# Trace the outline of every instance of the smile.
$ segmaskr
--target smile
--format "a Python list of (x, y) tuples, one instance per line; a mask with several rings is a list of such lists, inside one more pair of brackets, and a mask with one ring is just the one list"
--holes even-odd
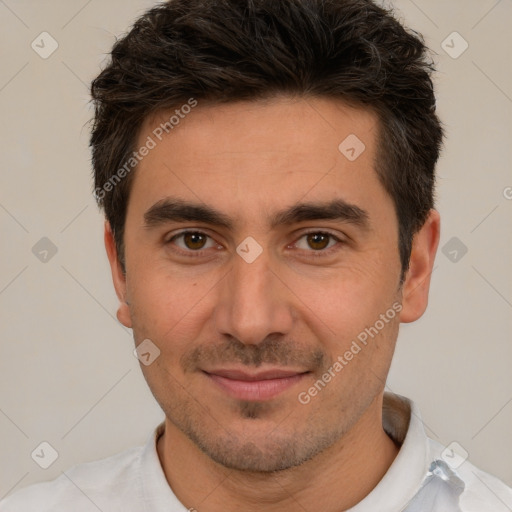
[(220, 369), (202, 372), (223, 391), (234, 398), (242, 400), (262, 401), (270, 399), (289, 389), (296, 384), (301, 381), (308, 372), (278, 369), (274, 369), (252, 374), (237, 370)]

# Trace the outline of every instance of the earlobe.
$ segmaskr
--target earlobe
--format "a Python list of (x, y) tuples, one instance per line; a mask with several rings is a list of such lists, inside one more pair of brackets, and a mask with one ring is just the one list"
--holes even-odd
[(403, 294), (402, 299), (402, 310), (400, 316), (400, 321), (405, 323), (412, 322), (420, 318), (425, 311), (427, 306), (432, 272), (440, 237), (440, 214), (432, 208), (423, 226), (415, 235), (413, 239), (409, 268), (406, 275), (402, 290)]
[(121, 264), (118, 257), (114, 236), (109, 222), (105, 221), (104, 241), (106, 250), (110, 265), (114, 287), (120, 303), (116, 316), (120, 323), (129, 328), (132, 328), (131, 315), (127, 298), (126, 276), (123, 272)]

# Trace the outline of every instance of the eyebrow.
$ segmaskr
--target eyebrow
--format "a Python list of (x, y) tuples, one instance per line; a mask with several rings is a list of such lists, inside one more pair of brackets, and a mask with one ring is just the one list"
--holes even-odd
[[(325, 202), (313, 202), (299, 203), (277, 212), (270, 217), (269, 224), (271, 229), (281, 226), (286, 226), (305, 221), (318, 220), (332, 220), (348, 222), (357, 226), (366, 231), (370, 229), (369, 213), (356, 205), (353, 205), (340, 198)], [(198, 222), (224, 228), (228, 230), (233, 230), (235, 222), (231, 217), (209, 206), (203, 204), (190, 202), (177, 198), (168, 197), (157, 202), (144, 213), (144, 226), (150, 229), (169, 222)]]

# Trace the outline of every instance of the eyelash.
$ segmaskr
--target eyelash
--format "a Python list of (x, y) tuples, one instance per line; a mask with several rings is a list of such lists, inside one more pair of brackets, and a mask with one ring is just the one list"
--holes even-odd
[[(196, 230), (184, 230), (172, 236), (165, 244), (169, 245), (178, 238), (182, 237), (187, 234), (197, 234), (205, 236), (211, 239), (213, 239), (209, 234)], [(333, 234), (326, 231), (313, 230), (301, 234), (296, 243), (304, 237), (311, 234), (317, 234), (326, 235), (343, 245), (345, 242)], [(315, 251), (316, 250), (305, 251), (310, 253), (313, 258), (329, 256), (332, 252), (341, 249), (335, 245), (335, 246), (326, 249)], [(196, 251), (190, 250), (186, 251), (182, 249), (178, 250), (172, 248), (173, 252), (190, 257), (199, 257), (204, 256), (204, 252), (209, 249), (205, 249)]]

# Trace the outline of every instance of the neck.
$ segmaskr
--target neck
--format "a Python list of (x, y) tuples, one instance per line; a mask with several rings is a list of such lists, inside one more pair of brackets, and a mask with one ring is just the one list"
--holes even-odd
[(203, 512), (260, 511), (264, 506), (266, 511), (321, 510), (327, 512), (340, 512), (351, 508), (369, 494), (382, 478), (398, 453), (398, 448), (382, 428), (382, 395), (379, 395), (365, 413), (349, 432), (329, 448), (301, 466), (273, 473), (256, 473), (228, 469), (212, 460), (170, 422), (166, 418), (164, 434), (158, 439), (157, 450), (166, 478), (174, 493), (185, 506)]

